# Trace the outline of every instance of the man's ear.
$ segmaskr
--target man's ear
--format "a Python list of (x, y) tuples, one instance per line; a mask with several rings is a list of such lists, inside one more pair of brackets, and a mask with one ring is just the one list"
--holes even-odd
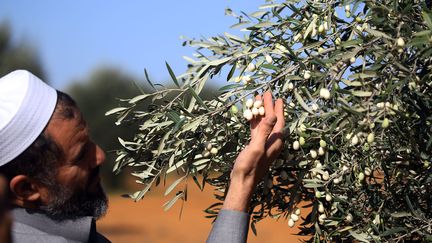
[(41, 197), (41, 189), (32, 179), (27, 176), (23, 175), (18, 175), (13, 177), (9, 183), (11, 194), (12, 203), (18, 206), (23, 207), (27, 207), (30, 205), (36, 205), (40, 203)]

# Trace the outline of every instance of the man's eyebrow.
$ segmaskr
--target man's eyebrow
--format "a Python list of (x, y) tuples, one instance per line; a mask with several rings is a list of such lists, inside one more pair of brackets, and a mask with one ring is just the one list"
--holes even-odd
[(78, 126), (81, 127), (83, 127), (87, 129), (88, 130), (87, 122), (86, 121), (82, 115), (80, 115)]

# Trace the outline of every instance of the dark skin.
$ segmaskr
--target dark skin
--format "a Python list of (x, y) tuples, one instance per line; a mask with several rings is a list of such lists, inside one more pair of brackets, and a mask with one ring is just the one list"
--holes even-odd
[[(61, 157), (59, 161), (55, 181), (60, 184), (72, 189), (79, 188), (88, 190), (90, 192), (96, 192), (100, 184), (100, 179), (97, 168), (105, 162), (105, 154), (100, 147), (90, 140), (87, 125), (78, 109), (74, 109), (74, 118), (70, 119), (65, 119), (55, 114), (48, 124), (45, 132), (58, 146), (61, 152)], [(10, 182), (10, 186), (13, 196), (12, 203), (17, 206), (27, 208), (32, 208), (36, 209), (39, 205), (48, 205), (53, 197), (48, 188), (34, 180), (24, 175), (17, 175)]]
[(11, 227), (12, 221), (10, 215), (8, 211), (7, 198), (7, 183), (6, 179), (2, 176), (0, 176), (0, 242), (9, 243), (11, 242)]

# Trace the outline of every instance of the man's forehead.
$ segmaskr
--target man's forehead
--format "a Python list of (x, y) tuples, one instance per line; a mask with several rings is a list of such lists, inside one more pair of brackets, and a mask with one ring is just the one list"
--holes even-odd
[(55, 133), (60, 131), (58, 130), (62, 130), (63, 135), (69, 137), (69, 139), (73, 139), (73, 137), (80, 137), (88, 135), (88, 126), (82, 114), (78, 108), (69, 108), (65, 109), (56, 109), (55, 113), (52, 118), (49, 124), (48, 129), (50, 133), (54, 132)]
[(84, 118), (82, 114), (80, 112), (77, 117), (74, 120), (76, 127), (76, 131), (77, 131), (81, 141), (82, 139), (82, 137), (87, 137), (88, 135), (88, 131), (89, 129), (87, 123)]
[(80, 114), (78, 120), (78, 125), (77, 123), (78, 127), (79, 127), (87, 131), (88, 130), (88, 126), (87, 123), (81, 113)]

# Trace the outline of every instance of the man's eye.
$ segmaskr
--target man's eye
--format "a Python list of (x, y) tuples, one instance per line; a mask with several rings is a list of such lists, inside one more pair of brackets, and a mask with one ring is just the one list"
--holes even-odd
[(84, 160), (84, 158), (86, 154), (86, 150), (83, 150), (80, 154), (77, 159), (77, 161), (81, 161), (83, 158)]
[(85, 157), (87, 153), (88, 148), (88, 144), (86, 144), (82, 149), (76, 159), (76, 162), (78, 162), (85, 158)]

